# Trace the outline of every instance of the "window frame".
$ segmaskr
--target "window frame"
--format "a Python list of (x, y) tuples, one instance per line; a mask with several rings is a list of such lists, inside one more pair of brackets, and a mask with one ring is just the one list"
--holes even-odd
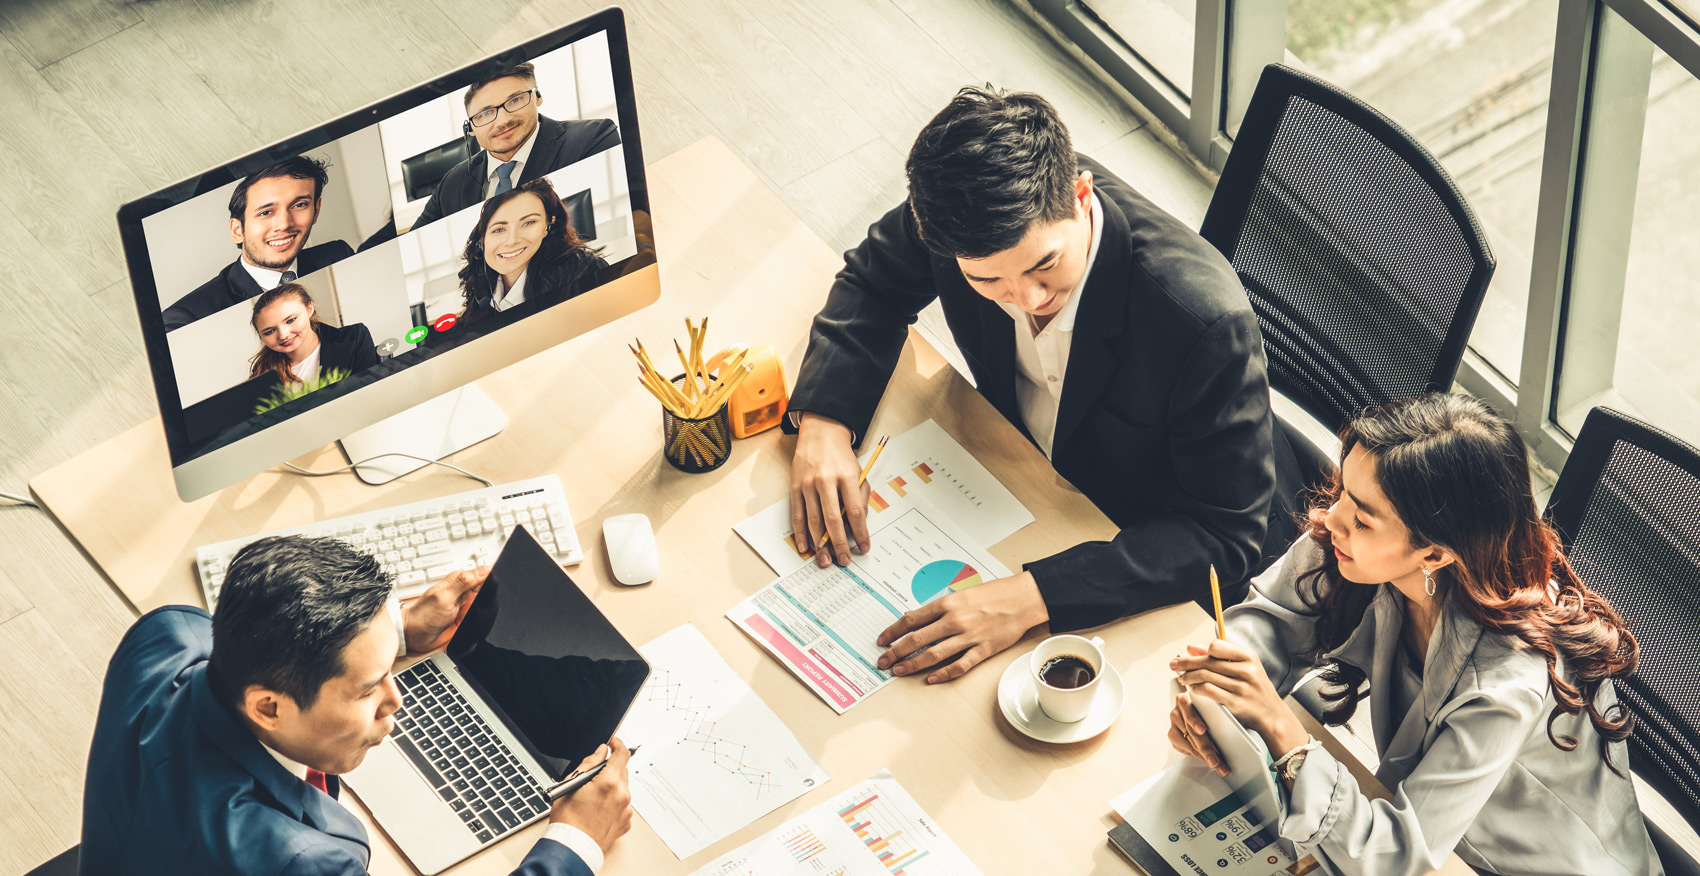
[[(1457, 384), (1512, 418), (1540, 463), (1557, 472), (1572, 450), (1572, 437), (1559, 423), (1560, 390), (1568, 385), (1579, 406), (1611, 401), (1610, 385), (1617, 351), (1616, 325), (1622, 314), (1623, 289), (1646, 109), (1646, 73), (1652, 45), (1700, 79), (1700, 27), (1663, 0), (1559, 0), (1551, 90), (1543, 150), (1520, 376), (1515, 384), (1472, 348), (1466, 351)], [(1226, 131), (1238, 127), (1263, 66), (1284, 60), (1287, 0), (1197, 0), (1190, 100), (1077, 0), (1012, 0), (1055, 28), (1165, 126), (1203, 165), (1220, 172), (1233, 145)], [(1568, 330), (1573, 317), (1594, 328), (1585, 336)]]

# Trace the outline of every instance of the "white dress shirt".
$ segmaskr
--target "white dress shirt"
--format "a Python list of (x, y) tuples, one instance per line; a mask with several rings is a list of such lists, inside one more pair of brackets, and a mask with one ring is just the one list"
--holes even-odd
[[(516, 162), (509, 176), (511, 184), (517, 188), (520, 183), (522, 173), (537, 140), (537, 132), (535, 126), (531, 134), (510, 160)], [(500, 161), (486, 150), (487, 183), (485, 197), (494, 197), (499, 180), (498, 167), (505, 162)]]
[(242, 266), (262, 290), (268, 291), (282, 284), (284, 272), (296, 270), (296, 261), (292, 262), (282, 270), (274, 270), (256, 266), (248, 262), (245, 257), (238, 260)]
[(305, 383), (318, 379), (320, 375), (320, 355), (322, 348), (321, 342), (313, 352), (300, 362), (290, 366), (291, 373), (299, 380)]
[(498, 283), (506, 289), (498, 296), (494, 296), (492, 300), (493, 309), (498, 312), (504, 311), (523, 303), (526, 299), (524, 287), (527, 273), (523, 272), (511, 288), (506, 287), (506, 278), (498, 274)]
[(1037, 329), (1034, 317), (1012, 304), (999, 301), (999, 306), (1015, 320), (1016, 396), (1020, 413), (1028, 432), (1048, 458), (1052, 456), (1058, 412), (1066, 373), (1076, 315), (1098, 252), (1102, 234), (1101, 207), (1095, 191), (1090, 202), (1091, 240), (1084, 272), (1062, 308), (1042, 330)]

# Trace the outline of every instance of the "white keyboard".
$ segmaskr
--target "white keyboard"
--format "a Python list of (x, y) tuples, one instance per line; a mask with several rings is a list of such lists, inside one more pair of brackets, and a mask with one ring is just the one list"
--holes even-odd
[(403, 600), (417, 595), (453, 571), (491, 564), (515, 526), (523, 525), (565, 567), (582, 562), (582, 553), (562, 486), (557, 476), (550, 475), (250, 536), (199, 547), (196, 551), (196, 566), (209, 611), (214, 606), (230, 561), (241, 548), (263, 537), (290, 535), (337, 537), (376, 557), (396, 579), (396, 595)]

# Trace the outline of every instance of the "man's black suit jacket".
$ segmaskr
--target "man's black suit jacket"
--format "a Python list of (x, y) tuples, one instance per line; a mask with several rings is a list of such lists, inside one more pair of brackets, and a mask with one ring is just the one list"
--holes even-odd
[[(227, 308), (261, 295), (264, 291), (243, 266), (240, 257), (216, 276), (176, 302), (162, 314), (168, 332)], [(344, 241), (335, 240), (303, 249), (297, 258), (295, 272), (303, 277), (354, 254), (354, 250)]]
[[(1192, 598), (1209, 606), (1208, 566), (1215, 565), (1229, 601), (1238, 601), (1263, 555), (1266, 534), (1285, 547), (1296, 530), (1285, 509), (1274, 516), (1282, 533), (1269, 533), (1276, 485), (1275, 432), (1258, 321), (1232, 267), (1210, 244), (1084, 155), (1079, 167), (1092, 171), (1104, 226), (1098, 253), (1078, 306), (1053, 445), (1052, 464), (1122, 529), (1112, 542), (1089, 542), (1025, 565), (1038, 582), (1054, 631), (1074, 630)], [(935, 297), (983, 395), (1019, 429), (1023, 423), (1016, 395), (1015, 323), (1000, 306), (971, 289), (954, 258), (932, 255), (921, 242), (911, 210), (904, 203), (873, 224), (866, 241), (850, 253), (813, 328), (790, 409), (815, 412), (843, 422), (862, 440), (902, 350), (908, 325)]]
[[(535, 134), (536, 142), (515, 185), (530, 181), (621, 143), (617, 125), (610, 120), (557, 121), (540, 115)], [(483, 201), (490, 171), (487, 167), (488, 152), (482, 151), (453, 166), (445, 175), (412, 227), (416, 228)]]

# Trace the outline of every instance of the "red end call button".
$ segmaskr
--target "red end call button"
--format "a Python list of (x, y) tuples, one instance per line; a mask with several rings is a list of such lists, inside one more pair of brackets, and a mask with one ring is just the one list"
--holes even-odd
[(433, 324), (433, 329), (438, 332), (445, 332), (451, 329), (458, 321), (458, 317), (454, 314), (445, 314), (437, 319)]

